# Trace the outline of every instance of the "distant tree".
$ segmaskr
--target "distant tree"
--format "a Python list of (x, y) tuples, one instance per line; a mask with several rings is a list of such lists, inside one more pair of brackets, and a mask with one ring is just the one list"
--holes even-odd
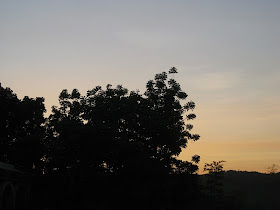
[(275, 164), (273, 164), (267, 168), (268, 173), (270, 174), (274, 174), (278, 172), (279, 168), (279, 166)]
[(0, 85), (0, 157), (0, 161), (12, 164), (24, 170), (29, 171), (37, 170), (40, 164), (40, 160), (42, 153), (41, 142), (44, 136), (44, 129), (43, 125), (44, 121), (43, 113), (45, 112), (44, 99), (39, 97), (35, 99), (25, 96), (22, 100), (17, 98), (17, 95), (9, 88), (5, 88)]
[(205, 163), (204, 167), (204, 171), (208, 171), (209, 174), (214, 173), (219, 173), (224, 172), (223, 167), (223, 163), (227, 161), (222, 160), (220, 161), (214, 161), (211, 163)]
[(208, 171), (206, 182), (203, 189), (205, 194), (209, 200), (209, 205), (213, 207), (213, 209), (221, 209), (221, 204), (220, 202), (224, 195), (223, 184), (224, 173), (223, 166), (224, 160), (220, 160), (222, 161), (214, 161), (211, 163), (205, 163), (204, 167), (204, 171)]
[[(52, 148), (47, 159), (51, 169), (54, 167), (62, 171), (74, 171), (77, 169), (81, 171), (90, 170), (93, 172), (102, 173), (127, 174), (130, 173), (157, 173), (161, 174), (178, 173), (193, 173), (198, 170), (197, 164), (199, 161), (199, 155), (194, 156), (191, 162), (178, 160), (177, 157), (180, 153), (182, 148), (186, 147), (189, 139), (195, 141), (199, 139), (199, 135), (189, 133), (193, 126), (190, 124), (185, 125), (184, 112), (195, 109), (195, 103), (191, 101), (182, 106), (179, 102), (187, 98), (187, 94), (183, 91), (178, 83), (173, 79), (168, 79), (168, 75), (165, 71), (159, 74), (156, 74), (154, 79), (147, 82), (145, 94), (141, 95), (138, 91), (129, 91), (120, 85), (114, 88), (109, 84), (104, 91), (99, 85), (88, 91), (86, 96), (81, 96), (78, 90), (74, 89), (70, 95), (66, 89), (62, 91), (59, 98), (60, 107), (53, 107), (53, 112), (48, 119), (47, 123), (49, 144)], [(192, 120), (197, 116), (194, 114), (188, 114), (185, 120)], [(173, 66), (168, 73), (172, 74), (177, 73), (177, 69)]]

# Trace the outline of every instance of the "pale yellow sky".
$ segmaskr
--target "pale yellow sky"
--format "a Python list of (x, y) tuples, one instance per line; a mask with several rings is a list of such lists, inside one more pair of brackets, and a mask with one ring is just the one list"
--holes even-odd
[(273, 164), (280, 165), (280, 143), (279, 139), (280, 133), (279, 127), (280, 111), (280, 104), (268, 104), (257, 103), (249, 105), (243, 104), (239, 107), (237, 104), (209, 106), (200, 106), (199, 104), (197, 110), (198, 118), (195, 123), (195, 131), (201, 135), (201, 140), (197, 142), (193, 142), (189, 143), (188, 148), (181, 153), (180, 158), (184, 160), (189, 160), (193, 154), (197, 154), (201, 155), (201, 161), (200, 168), (202, 169), (205, 162), (209, 163), (213, 161), (224, 160), (228, 161), (224, 165), (226, 170), (244, 170), (266, 172), (267, 167)]
[(267, 172), (266, 168), (274, 164), (280, 165), (280, 158), (279, 153), (280, 149), (280, 145), (279, 141), (274, 142), (272, 141), (266, 141), (266, 142), (259, 140), (249, 142), (245, 140), (241, 141), (240, 140), (232, 141), (213, 140), (205, 138), (204, 137), (201, 141), (189, 144), (187, 149), (181, 153), (180, 158), (184, 160), (190, 160), (193, 153), (201, 155), (200, 173), (203, 173), (203, 167), (204, 163), (211, 163), (214, 159), (214, 161), (225, 160), (224, 167), (225, 170), (235, 170), (250, 171)]

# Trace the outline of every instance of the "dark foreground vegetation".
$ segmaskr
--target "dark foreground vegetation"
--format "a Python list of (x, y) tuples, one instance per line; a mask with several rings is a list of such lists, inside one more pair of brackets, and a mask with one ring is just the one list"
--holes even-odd
[[(81, 95), (77, 89), (70, 92), (63, 90), (59, 96), (59, 106), (52, 107), (52, 114), (46, 118), (44, 117), (45, 107), (43, 98), (28, 98), (18, 99), (11, 89), (0, 86), (0, 162), (14, 165), (16, 169), (7, 165), (0, 170), (0, 209), (20, 209), (24, 206), (30, 209), (80, 209), (84, 208), (93, 209), (179, 209), (219, 209), (244, 206), (250, 208), (262, 203), (246, 203), (246, 197), (235, 193), (236, 188), (230, 188), (232, 180), (228, 179), (227, 173), (223, 174), (222, 161), (215, 162), (205, 165), (205, 169), (210, 173), (206, 177), (197, 175), (200, 156), (195, 154), (190, 161), (182, 161), (177, 158), (183, 148), (187, 147), (187, 142), (199, 140), (199, 134), (191, 134), (192, 124), (184, 124), (196, 118), (194, 113), (185, 113), (194, 110), (196, 104), (191, 101), (180, 104), (187, 98), (187, 94), (181, 90), (180, 86), (173, 78), (177, 72), (177, 68), (173, 67), (167, 72), (156, 74), (154, 80), (147, 81), (146, 90), (142, 95), (137, 91), (129, 91), (120, 85), (115, 88), (108, 84), (105, 89), (97, 85), (85, 95)], [(19, 205), (16, 198), (23, 197)], [(271, 207), (274, 201), (265, 207)], [(257, 196), (247, 198), (254, 200)], [(16, 174), (13, 178), (8, 174)], [(18, 186), (24, 186), (20, 191)]]
[(279, 209), (280, 205), (279, 203), (280, 187), (280, 173), (265, 174), (256, 172), (236, 171), (227, 171), (224, 176), (223, 182), (224, 196), (224, 205), (227, 207), (231, 207), (231, 209)]
[[(81, 207), (91, 209), (110, 209), (114, 208), (125, 209), (253, 209), (278, 209), (279, 205), (280, 185), (280, 173), (276, 174), (263, 174), (255, 172), (228, 171), (220, 174), (192, 175), (178, 175), (139, 177), (135, 176), (125, 177), (115, 177), (97, 176), (84, 178), (82, 182), (77, 187), (74, 182), (70, 177), (44, 176), (37, 176), (33, 181), (32, 196), (33, 194), (32, 205), (34, 209), (39, 209), (43, 207), (60, 209), (67, 208)], [(216, 178), (221, 175), (222, 179)], [(213, 186), (212, 182), (216, 183)]]
[(146, 176), (142, 177), (132, 176), (113, 176), (109, 177), (105, 176), (95, 176), (84, 178), (77, 187), (71, 178), (72, 177), (56, 177), (52, 176), (42, 177), (38, 177), (32, 182), (38, 182), (34, 184), (32, 204), (33, 208), (38, 209), (43, 206), (50, 208), (67, 208), (110, 209), (165, 209), (184, 208), (187, 206), (196, 206), (199, 198), (199, 190), (196, 183), (198, 176), (192, 176), (170, 175), (168, 176)]

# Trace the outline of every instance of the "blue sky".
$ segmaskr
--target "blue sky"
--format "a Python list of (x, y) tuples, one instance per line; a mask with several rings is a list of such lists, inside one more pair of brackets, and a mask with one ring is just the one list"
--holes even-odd
[[(157, 73), (168, 70), (171, 66), (176, 66), (180, 72), (175, 78), (189, 95), (189, 99), (197, 102), (195, 129), (202, 137), (200, 143), (190, 144), (190, 148), (182, 153), (181, 158), (188, 158), (194, 153), (201, 153), (203, 162), (222, 159), (229, 160), (226, 165), (235, 169), (240, 166), (246, 169), (262, 171), (270, 163), (280, 164), (279, 153), (275, 153), (274, 148), (280, 149), (279, 130), (277, 126), (280, 120), (280, 69), (280, 29), (279, 25), (280, 15), (280, 1), (267, 0), (189, 1), (77, 1), (70, 0), (44, 1), (21, 1), (0, 1), (0, 81), (2, 85), (10, 87), (21, 97), (27, 95), (32, 97), (41, 96), (45, 97), (48, 111), (52, 105), (57, 104), (58, 94), (64, 88), (77, 88), (83, 93), (96, 85), (122, 84), (131, 90), (139, 89), (143, 92), (145, 83)], [(264, 150), (254, 149), (256, 144)], [(263, 156), (269, 157), (264, 162)], [(264, 141), (268, 146), (264, 147)]]

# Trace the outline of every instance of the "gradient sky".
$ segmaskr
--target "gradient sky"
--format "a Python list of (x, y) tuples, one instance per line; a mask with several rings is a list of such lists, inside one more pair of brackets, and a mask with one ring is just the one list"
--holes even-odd
[(113, 85), (121, 84), (130, 89), (144, 91), (146, 82), (157, 73), (168, 70), (173, 65), (180, 71), (175, 78), (189, 95), (189, 99), (197, 103), (194, 132), (201, 135), (201, 141), (189, 144), (179, 157), (188, 161), (193, 154), (201, 154), (201, 164), (215, 160), (226, 160), (225, 169), (257, 171), (264, 172), (269, 165), (276, 164), (280, 165), (280, 40), (280, 0), (232, 0), (190, 1), (186, 0), (130, 1), (51, 0), (45, 1), (0, 0), (0, 81), (4, 87), (10, 87), (21, 98), (25, 95), (32, 97), (40, 96), (45, 97), (48, 114), (52, 105), (57, 105), (59, 92), (65, 88), (77, 88), (83, 93), (97, 85), (105, 85), (109, 83)]

